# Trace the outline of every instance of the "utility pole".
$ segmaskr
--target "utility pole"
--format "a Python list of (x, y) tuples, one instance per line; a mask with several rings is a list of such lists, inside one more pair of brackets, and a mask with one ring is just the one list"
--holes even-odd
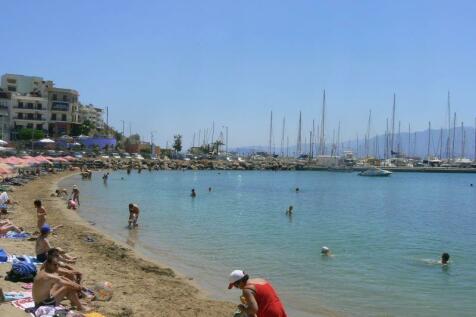
[(125, 137), (125, 121), (124, 120), (120, 120), (122, 123), (122, 136)]
[(326, 104), (326, 93), (324, 89), (323, 94), (322, 112), (321, 117), (321, 123), (320, 140), (319, 145), (320, 155), (324, 155), (325, 153), (325, 124)]
[(108, 119), (109, 115), (108, 117), (108, 106), (106, 106), (106, 118), (107, 124), (106, 122), (107, 127), (106, 134), (108, 138), (109, 136), (109, 125), (108, 121), (109, 123)]

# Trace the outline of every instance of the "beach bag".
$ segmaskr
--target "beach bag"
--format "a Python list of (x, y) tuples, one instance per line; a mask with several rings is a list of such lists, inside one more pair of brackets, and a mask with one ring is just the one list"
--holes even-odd
[(28, 283), (33, 282), (34, 278), (37, 273), (37, 269), (35, 265), (31, 263), (24, 261), (18, 261), (14, 263), (13, 262), (11, 270), (7, 274), (5, 278), (6, 280), (14, 282), (23, 282)]
[(7, 262), (8, 258), (8, 256), (6, 252), (2, 249), (0, 249), (0, 263), (5, 262)]

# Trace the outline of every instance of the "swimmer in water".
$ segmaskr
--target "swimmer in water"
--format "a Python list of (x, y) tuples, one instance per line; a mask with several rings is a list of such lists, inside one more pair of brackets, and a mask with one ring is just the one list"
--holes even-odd
[(331, 251), (327, 246), (323, 246), (321, 249), (321, 255), (326, 256), (331, 256)]
[(442, 265), (448, 265), (449, 263), (448, 264), (450, 257), (449, 253), (444, 252), (441, 256), (441, 259), (439, 263)]
[(293, 207), (291, 204), (288, 209), (286, 211), (286, 215), (288, 216), (292, 216), (293, 212)]
[(196, 194), (195, 189), (192, 189), (191, 193), (191, 197), (194, 198), (196, 197)]
[(296, 193), (299, 192), (300, 188), (299, 190), (299, 187), (296, 187), (295, 190)]
[(208, 191), (211, 192), (212, 190), (211, 186), (210, 188), (209, 186)]

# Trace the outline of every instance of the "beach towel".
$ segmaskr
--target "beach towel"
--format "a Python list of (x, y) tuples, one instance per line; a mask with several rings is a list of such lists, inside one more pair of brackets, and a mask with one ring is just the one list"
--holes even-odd
[(32, 297), (28, 297), (26, 298), (25, 298), (13, 301), (11, 303), (13, 306), (22, 310), (30, 309), (35, 307), (35, 305), (34, 301)]
[(41, 265), (42, 263), (43, 262), (39, 262), (36, 258), (36, 256), (22, 255), (8, 255), (8, 257), (7, 262), (12, 263), (16, 262), (17, 261), (21, 261), (34, 264), (37, 265)]
[(83, 316), (87, 317), (105, 317), (105, 316), (101, 314), (96, 312), (91, 312), (93, 313), (88, 313)]
[(0, 235), (0, 238), (13, 239), (27, 239), (31, 237), (32, 236), (28, 233), (23, 232), (19, 233), (14, 231), (8, 231), (6, 234), (2, 235)]
[(5, 301), (9, 302), (11, 301), (15, 301), (21, 299), (32, 297), (32, 295), (31, 291), (27, 292), (5, 292), (4, 295)]

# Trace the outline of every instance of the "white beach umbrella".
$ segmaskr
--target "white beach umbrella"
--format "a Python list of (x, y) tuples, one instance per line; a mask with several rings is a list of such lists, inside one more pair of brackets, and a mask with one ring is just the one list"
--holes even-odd
[(41, 143), (55, 143), (55, 141), (51, 139), (47, 138), (45, 138), (38, 141)]
[(9, 143), (5, 141), (0, 139), (0, 145), (5, 145)]

